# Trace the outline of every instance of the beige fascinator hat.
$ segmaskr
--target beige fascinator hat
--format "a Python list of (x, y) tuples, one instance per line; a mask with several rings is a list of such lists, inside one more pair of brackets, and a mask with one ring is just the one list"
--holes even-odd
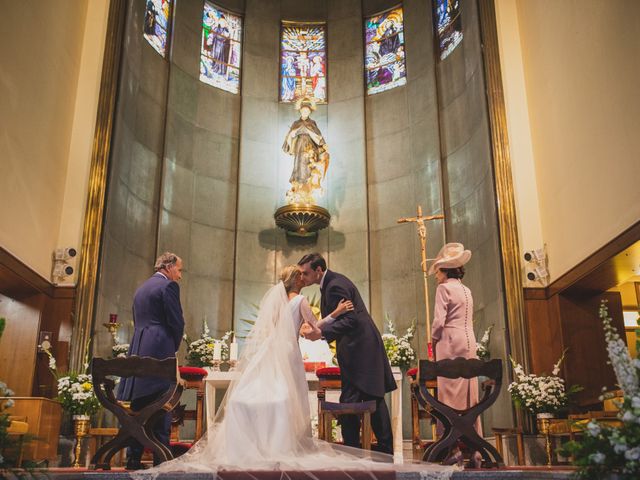
[(431, 274), (435, 273), (437, 269), (444, 268), (457, 268), (462, 266), (470, 260), (472, 254), (470, 250), (465, 250), (463, 244), (459, 243), (447, 243), (442, 247), (430, 268), (428, 273)]

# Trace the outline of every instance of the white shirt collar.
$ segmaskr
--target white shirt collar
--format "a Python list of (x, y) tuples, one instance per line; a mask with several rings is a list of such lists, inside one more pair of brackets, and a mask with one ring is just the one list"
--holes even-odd
[(166, 279), (168, 279), (168, 277), (166, 275), (159, 271), (156, 271), (158, 272), (154, 272), (162, 276)]
[(328, 269), (324, 271), (319, 285), (322, 290), (323, 286), (324, 280), (326, 276), (326, 274), (328, 271)]

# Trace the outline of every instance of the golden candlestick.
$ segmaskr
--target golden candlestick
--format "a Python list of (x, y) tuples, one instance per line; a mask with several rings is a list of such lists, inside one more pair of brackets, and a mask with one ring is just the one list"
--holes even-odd
[(552, 417), (542, 417), (538, 416), (537, 421), (538, 428), (541, 433), (545, 436), (545, 447), (547, 458), (547, 466), (552, 466), (552, 448), (550, 435), (551, 433), (551, 425)]
[(79, 461), (81, 452), (82, 440), (88, 434), (90, 426), (90, 417), (87, 415), (73, 415), (74, 427), (74, 432), (76, 437), (75, 458), (73, 468), (80, 468), (81, 466)]
[(121, 326), (121, 324), (117, 322), (114, 323), (110, 322), (107, 322), (103, 323), (103, 326), (108, 329), (109, 333), (113, 336), (115, 335)]

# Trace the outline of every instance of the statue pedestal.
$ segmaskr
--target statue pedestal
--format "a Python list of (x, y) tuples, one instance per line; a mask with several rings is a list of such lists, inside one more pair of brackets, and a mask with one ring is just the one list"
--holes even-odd
[(275, 212), (274, 216), (277, 226), (284, 229), (290, 235), (304, 237), (315, 236), (319, 230), (326, 228), (329, 224), (331, 216), (325, 208), (316, 205), (304, 204), (292, 204), (281, 207)]

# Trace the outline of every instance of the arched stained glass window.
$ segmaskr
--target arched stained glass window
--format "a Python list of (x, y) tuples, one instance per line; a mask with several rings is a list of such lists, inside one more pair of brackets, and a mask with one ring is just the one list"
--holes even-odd
[(147, 0), (146, 3), (144, 19), (143, 36), (156, 51), (165, 58), (166, 52), (168, 27), (172, 9), (171, 0)]
[(463, 38), (459, 0), (433, 0), (434, 18), (438, 39), (440, 58), (442, 61), (459, 45)]
[(305, 24), (283, 22), (281, 30), (280, 73), (280, 101), (287, 103), (295, 102), (299, 98), (307, 96), (314, 98), (317, 103), (327, 103), (327, 88), (326, 77), (327, 73), (326, 52), (326, 25), (317, 23)]
[(365, 19), (365, 78), (367, 89), (367, 94), (371, 95), (406, 84), (406, 74), (404, 44), (403, 17), (402, 7), (397, 7), (381, 14), (374, 16)]
[(200, 72), (200, 81), (235, 94), (239, 93), (240, 87), (240, 72), (242, 29), (242, 17), (219, 8), (205, 0), (203, 15)]

